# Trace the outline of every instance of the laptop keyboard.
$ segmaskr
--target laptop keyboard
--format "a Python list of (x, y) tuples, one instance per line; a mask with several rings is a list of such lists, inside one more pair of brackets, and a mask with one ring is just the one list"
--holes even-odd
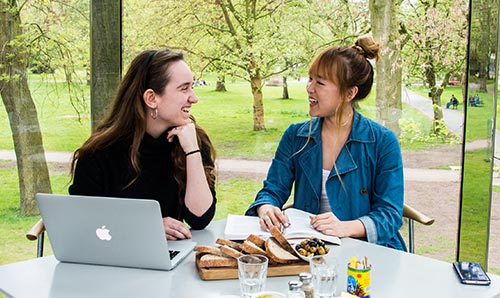
[(174, 250), (169, 250), (170, 259), (172, 260), (174, 257), (178, 255), (180, 251)]

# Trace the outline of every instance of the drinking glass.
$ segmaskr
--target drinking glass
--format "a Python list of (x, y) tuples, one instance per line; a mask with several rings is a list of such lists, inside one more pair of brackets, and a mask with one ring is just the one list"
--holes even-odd
[(331, 298), (336, 296), (337, 286), (337, 266), (335, 258), (328, 258), (324, 256), (319, 255), (311, 258), (310, 261), (310, 270), (313, 277), (312, 280), (314, 291), (314, 298)]
[(261, 292), (265, 289), (266, 280), (267, 276), (268, 258), (264, 256), (260, 255), (250, 254), (252, 255), (245, 255), (238, 258), (238, 275), (240, 286), (241, 293), (242, 297), (247, 298), (252, 297), (252, 295), (256, 293)]

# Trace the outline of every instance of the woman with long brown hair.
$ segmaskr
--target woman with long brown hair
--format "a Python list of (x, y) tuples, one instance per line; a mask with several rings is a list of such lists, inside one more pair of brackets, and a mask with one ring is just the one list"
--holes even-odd
[(374, 243), (405, 251), (404, 241), (398, 231), (402, 224), (402, 217), (404, 194), (403, 165), (398, 139), (392, 131), (360, 114), (355, 108), (370, 92), (373, 83), (374, 71), (369, 59), (377, 59), (379, 54), (379, 45), (369, 36), (359, 37), (354, 46), (330, 47), (321, 52), (314, 60), (309, 69), (309, 81), (307, 85), (310, 121), (291, 125), (285, 132), (280, 142), (263, 187), (247, 211), (247, 215), (259, 215), (262, 229), (267, 229), (275, 225), (288, 225), (288, 218), (281, 212), (281, 208), (289, 198), (293, 185), (294, 189), (294, 207), (312, 213), (311, 226), (325, 234), (341, 237), (355, 237)]
[(184, 60), (183, 54), (166, 49), (164, 50), (148, 50), (141, 53), (134, 59), (119, 86), (113, 102), (107, 113), (86, 142), (74, 152), (71, 168), (73, 182), (69, 189), (69, 194), (129, 198), (149, 199), (158, 201), (161, 208), (166, 236), (170, 240), (191, 238), (191, 233), (185, 223), (194, 229), (203, 229), (214, 217), (216, 200), (215, 189), (215, 151), (205, 131), (195, 123), (190, 113), (192, 105), (199, 101), (193, 90), (193, 75)]

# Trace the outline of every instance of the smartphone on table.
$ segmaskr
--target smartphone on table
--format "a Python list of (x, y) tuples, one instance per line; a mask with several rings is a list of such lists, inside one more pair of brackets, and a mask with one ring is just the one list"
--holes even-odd
[(462, 284), (483, 285), (490, 285), (491, 282), (490, 279), (479, 263), (473, 262), (468, 262), (458, 261), (453, 263), (453, 266)]

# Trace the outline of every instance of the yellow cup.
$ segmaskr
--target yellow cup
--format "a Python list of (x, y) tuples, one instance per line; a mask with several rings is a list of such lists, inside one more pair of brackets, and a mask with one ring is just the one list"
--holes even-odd
[(361, 269), (353, 268), (348, 263), (347, 278), (347, 292), (358, 297), (369, 298), (371, 291), (371, 264), (366, 268)]

